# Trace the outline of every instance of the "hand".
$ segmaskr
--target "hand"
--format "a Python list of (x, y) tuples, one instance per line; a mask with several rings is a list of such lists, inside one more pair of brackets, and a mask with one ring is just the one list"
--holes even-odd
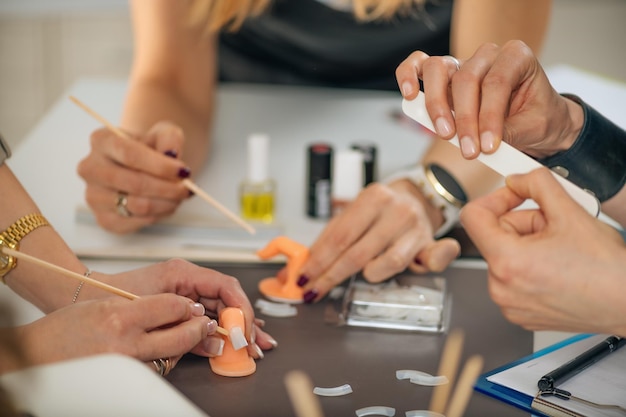
[[(253, 358), (263, 358), (262, 350), (272, 349), (278, 344), (271, 336), (262, 330), (263, 321), (255, 319), (253, 307), (237, 279), (214, 270), (201, 267), (180, 259), (172, 259), (135, 270), (114, 275), (92, 274), (93, 278), (141, 296), (162, 293), (173, 293), (202, 304), (212, 316), (217, 317), (217, 313), (224, 307), (237, 307), (243, 310), (246, 326), (245, 335), (249, 343), (248, 349)], [(204, 356), (211, 356), (215, 354), (215, 340), (209, 338), (204, 340), (193, 349), (193, 353)], [(81, 291), (79, 300), (90, 299), (109, 296), (110, 294), (96, 288), (85, 285)]]
[[(576, 202), (572, 200), (546, 168), (541, 168), (528, 174), (507, 177), (507, 186), (466, 205), (461, 214), (461, 222), (488, 263), (489, 289), (492, 298), (501, 308), (506, 318), (531, 330), (543, 330), (547, 329), (578, 332), (616, 333), (626, 337), (626, 304), (623, 291), (626, 254), (623, 239), (613, 228), (587, 214)], [(513, 210), (527, 198), (535, 200), (541, 209)]]
[(453, 60), (444, 56), (430, 57), (422, 51), (415, 52), (399, 65), (396, 71), (397, 80), (403, 95), (407, 99), (415, 98), (419, 90), (418, 78), (423, 80), (427, 109), (438, 135), (445, 139), (458, 135), (463, 157), (473, 159), (481, 152), (494, 153), (502, 140), (536, 158), (543, 158), (567, 149), (572, 145), (581, 130), (584, 118), (582, 108), (574, 102), (559, 95), (551, 86), (541, 66), (529, 47), (520, 41), (510, 41), (501, 48), (492, 44), (486, 44), (479, 48), (471, 58), (462, 63), (458, 70)]
[[(133, 232), (172, 214), (183, 201), (189, 197), (189, 192), (179, 180), (189, 177), (190, 171), (178, 157), (181, 151), (184, 139), (182, 130), (167, 121), (156, 124), (145, 134), (132, 141), (118, 136), (106, 129), (99, 129), (91, 134), (91, 153), (81, 161), (78, 167), (78, 173), (86, 182), (86, 200), (100, 225), (109, 231), (121, 234)], [(120, 215), (117, 210), (116, 203), (120, 192), (127, 194), (127, 208), (132, 216), (128, 217)]]
[(443, 224), (443, 218), (440, 212), (427, 202), (414, 185), (407, 181), (398, 181), (388, 185), (377, 183), (371, 185), (361, 192), (355, 201), (330, 221), (328, 225), (310, 249), (310, 255), (302, 270), (299, 284), (305, 288), (305, 302), (311, 302), (322, 297), (334, 287), (352, 275), (362, 270), (364, 277), (371, 282), (380, 282), (404, 270), (409, 266), (416, 272), (441, 271), (460, 254), (459, 243), (452, 239), (433, 240), (433, 224)]
[(35, 364), (42, 364), (102, 353), (115, 352), (131, 356), (147, 363), (153, 368), (152, 360), (160, 358), (170, 358), (173, 367), (180, 357), (211, 335), (215, 333), (216, 323), (204, 315), (204, 309), (186, 298), (172, 294), (150, 295), (133, 301), (118, 297), (114, 297), (77, 303), (55, 311), (32, 323), (18, 328), (18, 336), (29, 361)]

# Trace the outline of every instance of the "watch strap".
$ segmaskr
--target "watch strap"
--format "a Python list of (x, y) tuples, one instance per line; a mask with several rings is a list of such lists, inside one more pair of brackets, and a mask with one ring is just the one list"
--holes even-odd
[(441, 237), (447, 233), (458, 222), (460, 211), (465, 202), (457, 198), (444, 186), (440, 180), (441, 176), (435, 175), (432, 169), (432, 165), (423, 166), (419, 165), (414, 168), (398, 172), (383, 180), (387, 184), (401, 179), (405, 179), (410, 181), (421, 191), (424, 196), (432, 205), (440, 210), (444, 218), (444, 222), (434, 234), (435, 239)]
[[(29, 214), (22, 217), (16, 221), (3, 232), (0, 235), (0, 240), (12, 249), (18, 249), (20, 241), (29, 233), (41, 226), (47, 226), (51, 225), (43, 215), (36, 213), (33, 214)], [(1, 271), (0, 272), (0, 278), (4, 284), (5, 283), (4, 279), (5, 275), (17, 266), (17, 261), (15, 258), (9, 265), (9, 267)]]

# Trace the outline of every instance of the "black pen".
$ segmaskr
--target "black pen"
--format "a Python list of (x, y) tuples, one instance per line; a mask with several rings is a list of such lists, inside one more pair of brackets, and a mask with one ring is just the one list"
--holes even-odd
[(618, 336), (611, 336), (573, 359), (545, 375), (538, 381), (538, 387), (541, 392), (555, 388), (556, 384), (561, 383), (572, 377), (598, 361), (610, 353), (615, 351), (626, 344), (626, 339)]

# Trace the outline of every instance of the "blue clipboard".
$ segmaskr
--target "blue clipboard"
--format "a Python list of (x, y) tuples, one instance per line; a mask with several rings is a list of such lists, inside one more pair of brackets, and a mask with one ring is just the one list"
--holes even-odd
[(532, 354), (483, 374), (479, 377), (474, 387), (475, 390), (493, 398), (504, 402), (531, 413), (535, 416), (547, 417), (546, 415), (533, 409), (531, 405), (534, 397), (501, 385), (493, 383), (486, 379), (492, 375), (496, 374), (510, 368), (542, 356), (571, 344), (592, 336), (594, 334), (579, 334), (547, 347)]

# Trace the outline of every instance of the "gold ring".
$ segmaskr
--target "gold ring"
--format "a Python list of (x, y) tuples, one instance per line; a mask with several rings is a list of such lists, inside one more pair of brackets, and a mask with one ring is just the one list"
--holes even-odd
[(170, 372), (172, 368), (172, 364), (171, 363), (170, 358), (160, 358), (152, 361), (155, 366), (155, 370), (162, 376), (166, 376)]
[(128, 202), (128, 197), (126, 193), (120, 191), (117, 195), (116, 205), (116, 209), (118, 214), (123, 217), (131, 217), (132, 213), (128, 210), (127, 206)]

